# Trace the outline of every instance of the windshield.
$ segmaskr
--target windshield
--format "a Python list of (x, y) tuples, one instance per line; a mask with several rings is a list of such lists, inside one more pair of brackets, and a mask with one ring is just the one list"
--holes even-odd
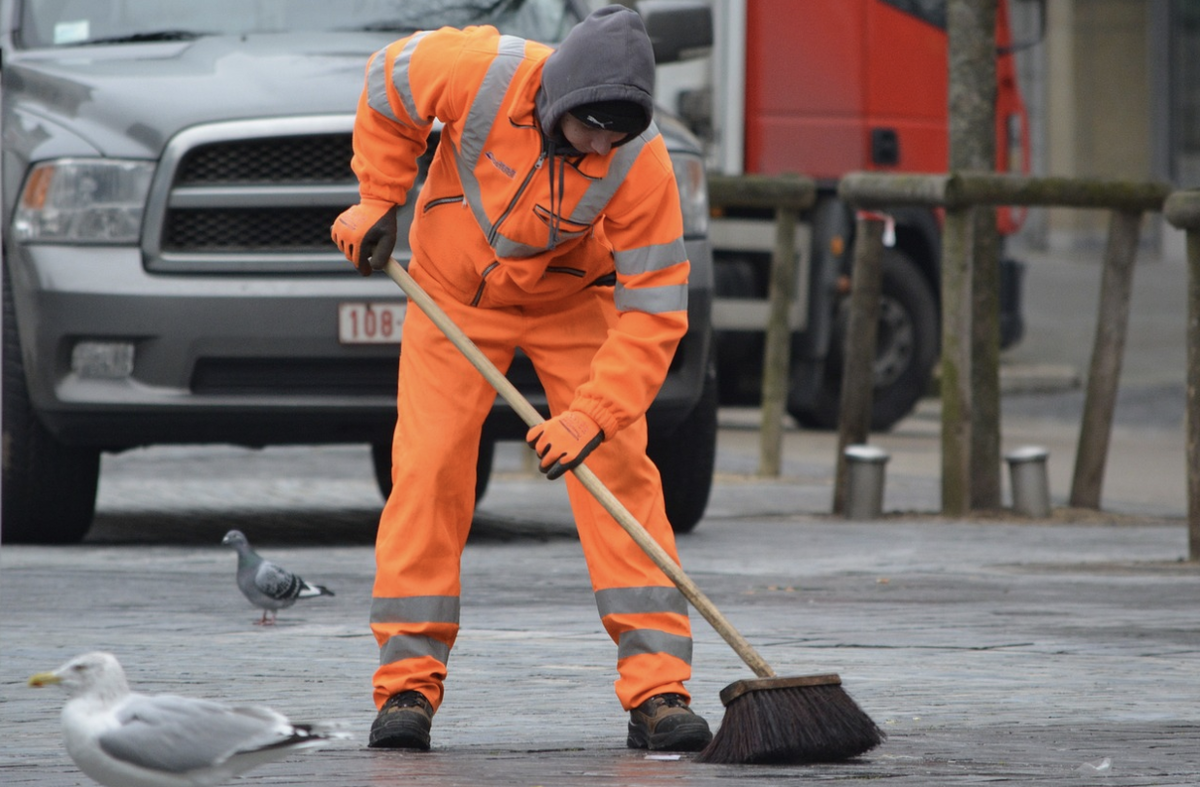
[(314, 32), (372, 31), (393, 32), (399, 36), (415, 30), (489, 23), (506, 33), (549, 43), (557, 43), (580, 18), (570, 0), (25, 0), (18, 40), (26, 48), (56, 47), (183, 40), (212, 35), (270, 34), (301, 31)]

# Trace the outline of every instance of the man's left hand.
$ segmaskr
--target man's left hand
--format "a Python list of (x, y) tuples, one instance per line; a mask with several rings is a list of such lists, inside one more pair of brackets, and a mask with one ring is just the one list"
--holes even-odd
[(540, 459), (539, 469), (552, 481), (578, 466), (604, 439), (603, 432), (593, 419), (579, 411), (569, 410), (528, 430), (526, 441)]

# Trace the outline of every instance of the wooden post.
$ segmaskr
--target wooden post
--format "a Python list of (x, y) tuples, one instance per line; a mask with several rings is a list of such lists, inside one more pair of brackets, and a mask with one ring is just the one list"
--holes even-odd
[(796, 250), (795, 245), (796, 224), (800, 214), (793, 208), (781, 207), (776, 210), (776, 232), (768, 294), (769, 312), (765, 341), (761, 413), (761, 431), (759, 476), (776, 477), (781, 473), (782, 422), (785, 410), (790, 361), (791, 327), (789, 318), (795, 287)]
[[(1098, 327), (1071, 500), (1072, 504), (1098, 508), (1128, 314), (1130, 284), (1141, 214), (1162, 209), (1173, 225), (1200, 233), (1200, 191), (1171, 193), (1170, 184), (1099, 179), (1043, 178), (957, 170), (947, 176), (852, 173), (842, 178), (837, 193), (857, 208), (908, 205), (942, 206), (946, 209), (942, 256), (942, 509), (948, 515), (963, 515), (977, 499), (972, 490), (980, 478), (992, 474), (975, 455), (992, 452), (986, 439), (976, 441), (974, 431), (999, 425), (998, 404), (994, 420), (974, 410), (989, 406), (974, 397), (990, 397), (989, 384), (975, 384), (974, 364), (991, 362), (967, 346), (976, 324), (973, 267), (984, 263), (974, 257), (976, 225), (971, 217), (972, 207), (1001, 205), (1054, 206), (1110, 209), (1113, 213), (1102, 288), (1101, 323)], [(1197, 445), (1189, 451), (1189, 505), (1193, 557), (1200, 559), (1200, 393), (1189, 388), (1189, 439)], [(955, 43), (955, 30), (966, 20), (983, 18), (978, 11), (992, 0), (949, 0), (952, 68), (964, 54)], [(1189, 373), (1199, 373), (1200, 351), (1189, 361)], [(1200, 319), (1197, 315), (1189, 331), (1200, 332)], [(962, 86), (952, 79), (952, 101)], [(1200, 335), (1188, 334), (1200, 348)], [(992, 55), (981, 49), (977, 54), (986, 59)], [(1190, 261), (1200, 270), (1200, 260)]]
[[(972, 258), (969, 280), (971, 307), (965, 335), (971, 355), (970, 370), (963, 370), (971, 391), (969, 411), (963, 415), (971, 419), (968, 456), (970, 482), (966, 500), (970, 508), (998, 508), (1000, 503), (999, 349), (998, 244), (994, 209), (982, 208), (976, 210), (973, 242), (969, 248)], [(992, 171), (996, 159), (995, 110), (996, 82), (996, 36), (997, 0), (948, 0), (947, 11), (949, 46), (949, 166), (951, 171)]]
[(974, 244), (974, 208), (957, 208), (947, 211), (943, 229), (941, 397), (942, 401), (942, 513), (951, 516), (961, 516), (969, 511), (971, 496), (970, 460), (972, 417), (971, 364), (972, 252)]
[(1187, 463), (1188, 530), (1189, 560), (1194, 561), (1200, 560), (1200, 225), (1187, 231), (1188, 291), (1187, 359), (1187, 400), (1185, 416)]
[(879, 304), (882, 281), (882, 241), (886, 220), (878, 214), (861, 214), (857, 218), (851, 283), (850, 308), (846, 354), (842, 374), (839, 416), (839, 433), (833, 506), (833, 514), (844, 514), (848, 465), (844, 450), (850, 445), (865, 443), (869, 434), (873, 394), (874, 365), (879, 315)]
[(971, 468), (970, 505), (972, 509), (999, 509), (1001, 504), (1001, 417), (999, 372), (1000, 358), (1000, 284), (999, 243), (995, 209), (982, 207), (976, 210), (972, 274), (972, 310), (971, 363), (972, 419), (970, 460)]
[(1187, 469), (1188, 529), (1189, 561), (1200, 561), (1200, 190), (1176, 192), (1169, 197), (1164, 206), (1164, 213), (1173, 226), (1187, 230), (1188, 298), (1187, 346), (1187, 384), (1185, 417)]
[(768, 297), (768, 322), (766, 327), (762, 389), (762, 412), (759, 474), (766, 476), (779, 476), (781, 469), (782, 424), (786, 401), (789, 378), (791, 334), (790, 311), (796, 288), (796, 225), (801, 214), (811, 208), (816, 200), (816, 183), (811, 178), (790, 174), (774, 176), (754, 175), (730, 176), (710, 174), (708, 180), (710, 203), (713, 207), (733, 207), (770, 208), (775, 211), (776, 235), (772, 258)]
[(1071, 506), (1099, 509), (1113, 416), (1115, 409), (1132, 293), (1132, 279), (1142, 215), (1138, 212), (1114, 210), (1111, 214), (1109, 232), (1103, 268), (1098, 317), (1076, 457), (1070, 500)]
[(1188, 531), (1189, 560), (1194, 561), (1200, 560), (1200, 225), (1187, 231), (1188, 291), (1187, 357), (1187, 400), (1185, 417), (1187, 461)]

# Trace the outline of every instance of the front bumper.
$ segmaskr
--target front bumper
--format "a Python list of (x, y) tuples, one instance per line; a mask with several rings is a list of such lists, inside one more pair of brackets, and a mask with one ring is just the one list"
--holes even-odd
[[(250, 445), (389, 441), (394, 426), (397, 349), (395, 345), (344, 346), (338, 342), (337, 307), (343, 301), (403, 300), (403, 295), (386, 276), (359, 277), (348, 264), (341, 274), (149, 274), (138, 249), (35, 245), (10, 247), (9, 261), (24, 362), (33, 406), (48, 429), (63, 443), (113, 450), (163, 443), (226, 443)], [(652, 430), (669, 431), (691, 412), (700, 394), (708, 355), (711, 282), (704, 274), (694, 278), (689, 307), (692, 327), (650, 413)], [(86, 378), (71, 370), (72, 351), (79, 341), (125, 341), (135, 348), (132, 374), (117, 378)], [(499, 398), (485, 431), (494, 439), (522, 439), (526, 428)], [(518, 364), (509, 376), (537, 407), (544, 408), (544, 399), (533, 375)], [(707, 244), (689, 243), (694, 267), (710, 271)]]

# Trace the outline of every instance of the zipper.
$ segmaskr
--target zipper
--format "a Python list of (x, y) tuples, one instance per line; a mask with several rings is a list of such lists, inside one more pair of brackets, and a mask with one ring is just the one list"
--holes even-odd
[(489, 246), (494, 246), (500, 227), (514, 209), (517, 202), (523, 194), (534, 175), (541, 167), (546, 158), (547, 154), (544, 146), (536, 162), (527, 174), (507, 207), (494, 224), (487, 238)]
[(431, 200), (424, 206), (423, 211), (427, 213), (433, 208), (441, 205), (466, 202), (461, 194), (456, 196), (446, 197)]
[(477, 306), (481, 300), (486, 284), (486, 278), (492, 270), (498, 266), (500, 262), (494, 261), (482, 271), (480, 278), (480, 284), (471, 302), (470, 306)]
[(581, 278), (585, 275), (584, 271), (580, 269), (560, 266), (548, 266), (545, 270), (546, 273), (552, 273), (565, 274)]

